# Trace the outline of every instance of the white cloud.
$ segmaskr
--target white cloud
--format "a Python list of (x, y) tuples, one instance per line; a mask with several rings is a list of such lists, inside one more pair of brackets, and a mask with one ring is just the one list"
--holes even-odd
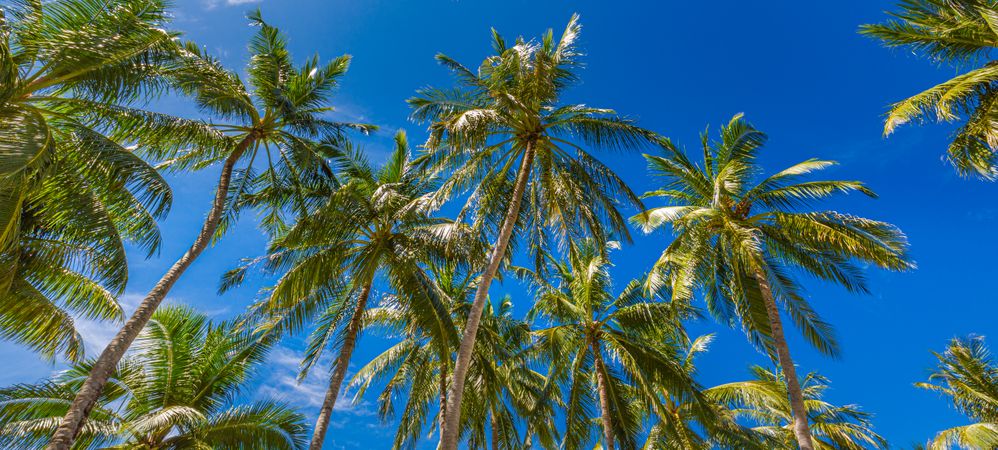
[[(257, 394), (261, 396), (290, 403), (306, 411), (309, 415), (314, 417), (323, 403), (327, 391), (331, 366), (331, 357), (327, 354), (311, 369), (308, 376), (300, 382), (297, 378), (302, 354), (284, 346), (280, 346), (273, 349), (264, 366), (273, 369), (259, 388)], [(354, 404), (352, 394), (342, 387), (333, 410), (337, 413), (341, 413), (341, 418), (330, 423), (333, 428), (340, 428), (346, 425), (349, 420), (342, 415), (354, 417), (370, 417), (376, 414), (370, 401), (361, 400)], [(352, 364), (347, 373), (345, 384), (351, 377)]]
[[(97, 356), (105, 347), (121, 328), (124, 321), (99, 321), (87, 319), (77, 319), (75, 322), (76, 327), (83, 340), (85, 347), (85, 351), (88, 356)], [(144, 298), (144, 294), (134, 293), (124, 293), (118, 300), (123, 310), (125, 321), (131, 315)]]
[[(75, 320), (76, 327), (84, 343), (86, 355), (96, 357), (119, 331), (124, 324), (124, 320), (128, 319), (145, 297), (146, 294), (133, 292), (121, 295), (118, 300), (123, 310), (123, 321), (106, 320), (100, 321), (80, 318)], [(210, 317), (228, 313), (228, 306), (211, 310), (199, 310)], [(184, 302), (174, 297), (167, 297), (160, 305), (160, 307), (170, 304), (180, 304)]]
[(221, 5), (230, 6), (244, 5), (248, 4), (259, 3), (263, 0), (203, 0), (203, 4), (206, 9), (213, 9)]

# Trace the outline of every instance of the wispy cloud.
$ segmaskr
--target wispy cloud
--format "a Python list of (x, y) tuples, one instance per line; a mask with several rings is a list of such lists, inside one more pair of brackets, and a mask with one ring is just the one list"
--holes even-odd
[[(123, 322), (117, 321), (100, 321), (85, 319), (76, 319), (76, 327), (84, 342), (86, 354), (90, 356), (98, 355), (122, 327)], [(126, 321), (145, 297), (145, 293), (124, 293), (118, 300), (123, 310)], [(183, 301), (173, 297), (168, 297), (161, 303), (161, 307), (170, 304), (184, 303)], [(228, 308), (202, 311), (210, 317), (214, 315), (227, 313)]]
[(233, 6), (249, 4), (259, 3), (263, 0), (203, 0), (203, 4), (206, 9), (213, 9), (219, 6)]
[[(76, 324), (77, 330), (80, 334), (84, 342), (86, 354), (92, 356), (99, 354), (121, 328), (123, 322), (113, 321), (98, 321), (86, 319), (77, 319)], [(131, 315), (144, 298), (144, 294), (134, 293), (124, 293), (118, 300), (123, 310), (126, 319)]]
[[(284, 401), (301, 408), (311, 416), (315, 417), (325, 398), (331, 367), (331, 358), (325, 355), (310, 371), (308, 376), (302, 380), (297, 379), (302, 354), (287, 347), (279, 346), (273, 350), (264, 366), (272, 369), (256, 392), (258, 396)], [(354, 418), (368, 418), (376, 415), (373, 404), (365, 399), (353, 403), (352, 394), (342, 389), (333, 410), (339, 413), (340, 418), (330, 423), (333, 428), (343, 428)], [(345, 379), (350, 380), (352, 365), (349, 369)]]

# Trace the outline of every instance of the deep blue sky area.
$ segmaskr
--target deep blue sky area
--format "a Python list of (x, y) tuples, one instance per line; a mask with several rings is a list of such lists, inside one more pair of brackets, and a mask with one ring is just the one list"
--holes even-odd
[[(953, 76), (958, 70), (935, 64), (903, 50), (890, 50), (856, 32), (860, 24), (883, 21), (893, 1), (854, 0), (834, 2), (658, 1), (508, 1), (434, 0), (411, 1), (275, 0), (177, 0), (174, 27), (233, 67), (242, 71), (251, 32), (244, 13), (259, 6), (268, 21), (284, 30), (298, 62), (317, 53), (325, 60), (347, 52), (355, 57), (334, 102), (339, 119), (379, 124), (381, 133), (356, 139), (376, 162), (385, 158), (393, 131), (406, 128), (413, 144), (425, 140), (425, 126), (409, 122), (405, 100), (423, 85), (449, 86), (451, 79), (433, 57), (439, 51), (475, 68), (490, 50), (490, 26), (509, 38), (519, 35), (537, 37), (550, 27), (559, 35), (573, 11), (581, 14), (586, 68), (580, 72), (583, 82), (569, 91), (564, 101), (612, 108), (698, 152), (699, 134), (710, 124), (712, 132), (738, 112), (771, 137), (760, 158), (768, 173), (813, 156), (840, 161), (828, 177), (862, 180), (880, 195), (876, 200), (856, 195), (836, 198), (827, 207), (894, 223), (908, 235), (919, 269), (906, 274), (868, 271), (872, 295), (860, 296), (811, 280), (803, 280), (813, 305), (836, 329), (844, 354), (832, 360), (809, 348), (794, 329), (789, 343), (802, 372), (818, 371), (832, 380), (827, 399), (837, 404), (856, 403), (875, 416), (876, 429), (898, 449), (924, 441), (936, 431), (965, 421), (935, 394), (917, 389), (911, 384), (924, 380), (935, 361), (931, 352), (941, 350), (950, 338), (974, 333), (987, 336), (998, 347), (995, 256), (998, 252), (998, 184), (959, 177), (941, 158), (953, 125), (904, 126), (888, 139), (882, 138), (882, 121), (886, 106)], [(169, 302), (192, 304), (223, 319), (240, 313), (268, 280), (260, 278), (222, 296), (215, 294), (220, 275), (244, 258), (261, 255), (266, 243), (251, 214), (244, 214), (238, 227), (197, 261), (170, 294)], [(159, 256), (147, 260), (133, 251), (130, 286), (123, 302), (131, 308), (193, 239), (208, 208), (218, 166), (197, 173), (171, 176), (176, 198), (172, 213), (161, 224), (165, 244)], [(289, 340), (276, 349), (244, 395), (270, 395), (289, 400), (314, 417), (325, 385), (325, 376), (312, 376), (299, 386), (293, 382), (301, 341)], [(713, 349), (699, 360), (700, 381), (706, 386), (747, 378), (749, 365), (766, 363), (740, 333), (707, 320), (690, 324), (691, 334), (717, 333)], [(395, 424), (379, 422), (374, 395), (355, 404), (340, 404), (327, 440), (328, 448), (388, 448)], [(614, 253), (617, 288), (646, 271), (671, 238), (665, 231), (644, 237), (635, 230), (635, 242)], [(62, 367), (4, 343), (0, 385), (37, 380)], [(600, 154), (638, 193), (655, 187), (640, 152)], [(532, 302), (522, 287), (509, 282), (492, 287), (493, 299), (510, 292), (521, 315)], [(84, 323), (91, 351), (97, 353), (110, 336), (113, 326)], [(353, 360), (359, 366), (385, 347), (387, 341), (365, 335)], [(184, 101), (168, 100), (152, 106), (170, 113), (197, 115)]]

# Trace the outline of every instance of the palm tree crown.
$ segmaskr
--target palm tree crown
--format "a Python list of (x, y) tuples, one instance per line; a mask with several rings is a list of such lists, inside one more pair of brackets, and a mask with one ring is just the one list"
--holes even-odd
[(598, 150), (631, 149), (646, 145), (654, 134), (637, 126), (633, 121), (609, 109), (562, 103), (563, 92), (578, 81), (579, 53), (576, 44), (581, 28), (577, 15), (573, 16), (560, 39), (555, 41), (550, 29), (539, 42), (520, 38), (510, 45), (493, 29), (493, 48), (496, 54), (485, 59), (475, 72), (443, 54), (436, 57), (456, 77), (457, 87), (450, 89), (425, 88), (409, 101), (415, 121), (431, 121), (430, 134), (421, 161), (434, 169), (453, 171), (437, 193), (440, 200), (472, 187), (473, 192), (460, 216), (474, 213), (477, 225), (499, 228), (507, 211), (520, 161), (527, 173), (527, 187), (522, 194), (524, 209), (517, 223), (518, 235), (527, 235), (536, 251), (549, 239), (544, 228), (555, 225), (561, 237), (610, 236), (628, 237), (627, 225), (616, 209), (617, 197), (638, 206), (640, 202), (623, 181), (582, 146)]
[(834, 355), (839, 351), (829, 324), (823, 322), (804, 297), (790, 270), (796, 270), (843, 286), (850, 291), (867, 292), (867, 286), (858, 262), (867, 263), (891, 270), (906, 270), (914, 266), (908, 261), (906, 237), (895, 227), (887, 223), (830, 211), (808, 211), (816, 201), (838, 193), (858, 192), (874, 196), (862, 183), (854, 181), (801, 181), (802, 176), (832, 166), (835, 162), (809, 159), (756, 182), (759, 171), (755, 158), (766, 137), (737, 115), (721, 131), (721, 140), (713, 142), (703, 136), (703, 163), (698, 167), (668, 141), (663, 141), (664, 156), (645, 155), (654, 174), (666, 180), (661, 189), (647, 193), (646, 197), (665, 198), (671, 205), (649, 209), (631, 219), (648, 231), (670, 224), (676, 236), (653, 267), (646, 285), (653, 291), (670, 282), (675, 298), (689, 299), (695, 291), (702, 291), (710, 313), (727, 324), (739, 319), (750, 340), (777, 358), (788, 377), (801, 447), (810, 450), (804, 406), (784, 334), (777, 299), (811, 344), (824, 353)]
[(883, 24), (866, 25), (861, 28), (861, 33), (880, 39), (886, 46), (908, 48), (935, 61), (957, 65), (974, 65), (978, 67), (893, 105), (888, 113), (884, 130), (885, 134), (891, 134), (896, 127), (911, 121), (935, 117), (941, 121), (963, 120), (947, 150), (948, 159), (961, 174), (975, 175), (988, 179), (998, 178), (998, 128), (994, 125), (998, 110), (998, 67), (989, 58), (989, 54), (998, 44), (998, 3), (991, 0), (903, 0), (900, 5), (901, 11), (891, 15), (895, 18)]
[[(797, 446), (792, 428), (793, 420), (786, 383), (782, 373), (778, 371), (772, 371), (756, 366), (751, 369), (755, 379), (748, 381), (728, 383), (708, 389), (707, 394), (721, 402), (731, 406), (734, 414), (747, 419), (758, 425), (751, 429), (761, 436), (768, 448), (794, 450)], [(800, 382), (803, 391), (807, 413), (813, 430), (816, 448), (826, 450), (842, 450), (887, 449), (887, 441), (873, 430), (870, 414), (861, 411), (857, 405), (837, 406), (822, 400), (822, 395), (829, 386), (828, 380), (817, 373), (809, 373)]]
[[(735, 414), (724, 405), (709, 397), (705, 400), (698, 396), (691, 396), (683, 392), (676, 392), (664, 387), (659, 387), (662, 412), (654, 417), (642, 450), (705, 450), (716, 448), (762, 449), (767, 448), (764, 442), (750, 430), (737, 423)], [(706, 352), (714, 338), (714, 335), (703, 335), (689, 342), (686, 346), (686, 354), (682, 361), (682, 366), (692, 380), (696, 374), (695, 358), (699, 354)]]
[(334, 168), (330, 166), (329, 159), (337, 155), (343, 140), (343, 131), (350, 129), (366, 133), (376, 128), (370, 125), (333, 121), (328, 118), (332, 94), (349, 67), (350, 55), (344, 55), (322, 64), (317, 54), (296, 68), (288, 50), (286, 36), (265, 21), (258, 10), (248, 16), (258, 31), (249, 42), (248, 49), (251, 55), (246, 70), (249, 75), (247, 82), (192, 44), (185, 45), (182, 62), (171, 75), (174, 87), (193, 97), (202, 112), (226, 122), (210, 124), (213, 128), (224, 135), (224, 139), (212, 139), (207, 131), (194, 126), (182, 127), (177, 123), (122, 123), (122, 128), (130, 128), (155, 145), (149, 155), (171, 170), (198, 170), (224, 160), (230, 165), (240, 160), (244, 164), (234, 171), (227, 196), (226, 211), (218, 232), (222, 233), (243, 206), (267, 207), (262, 223), (267, 229), (276, 232), (286, 228), (285, 212), (289, 209), (299, 214), (310, 210), (324, 202), (335, 186)]
[(0, 335), (52, 356), (58, 352), (75, 361), (84, 355), (73, 321), (73, 314), (92, 319), (120, 319), (123, 314), (115, 298), (122, 293), (128, 279), (124, 240), (152, 254), (158, 250), (161, 241), (155, 219), (166, 214), (171, 200), (170, 188), (154, 169), (106, 133), (106, 117), (99, 112), (153, 96), (162, 90), (162, 63), (172, 57), (174, 34), (162, 30), (167, 16), (165, 3), (158, 0), (131, 0), (112, 3), (88, 0), (24, 1), (9, 2), (0, 11), (0, 191)]
[(976, 449), (988, 449), (998, 447), (998, 367), (984, 341), (983, 337), (973, 336), (963, 339), (953, 339), (944, 353), (936, 354), (939, 362), (937, 370), (930, 375), (928, 382), (917, 383), (916, 386), (946, 395), (954, 407), (974, 422), (970, 425), (960, 426), (941, 431), (928, 444), (929, 448), (935, 450), (948, 449), (955, 445), (961, 448)]
[[(426, 317), (425, 323), (437, 323), (436, 331), (447, 332), (446, 324), (439, 323), (438, 308), (431, 306), (436, 294), (419, 264), (434, 260), (459, 259), (468, 248), (460, 242), (466, 235), (457, 224), (430, 216), (427, 198), (435, 186), (434, 178), (425, 176), (413, 163), (404, 132), (396, 134), (396, 147), (386, 164), (376, 170), (358, 153), (349, 153), (339, 158), (343, 184), (312, 214), (304, 216), (285, 234), (275, 241), (265, 260), (268, 270), (284, 272), (267, 300), (258, 305), (254, 314), (261, 317), (265, 326), (288, 332), (295, 332), (312, 323), (316, 325), (311, 335), (303, 366), (306, 372), (328, 347), (339, 349), (340, 355), (335, 364), (327, 399), (320, 414), (331, 413), (357, 338), (364, 324), (364, 316), (375, 282), (382, 278), (396, 291), (398, 299), (419, 302), (420, 308), (410, 308)], [(247, 268), (243, 267), (230, 273), (226, 285), (241, 280)], [(312, 448), (320, 447), (324, 430), (318, 429)]]
[[(581, 27), (575, 14), (557, 42), (551, 30), (539, 41), (518, 38), (511, 46), (493, 29), (493, 47), (496, 54), (485, 59), (475, 72), (445, 55), (436, 58), (454, 74), (458, 84), (454, 89), (425, 88), (409, 101), (414, 120), (431, 122), (430, 135), (420, 162), (435, 171), (451, 171), (433, 200), (439, 203), (470, 188), (472, 192), (457, 219), (472, 215), (476, 229), (495, 230), (497, 236), (473, 301), (456, 361), (447, 424), (457, 424), (466, 374), (471, 362), (478, 325), (492, 281), (507, 253), (511, 240), (525, 235), (538, 267), (544, 265), (540, 255), (553, 238), (562, 241), (590, 236), (604, 242), (611, 233), (629, 239), (626, 223), (617, 209), (618, 198), (639, 206), (640, 201), (618, 176), (581, 146), (599, 150), (634, 148), (653, 140), (654, 134), (635, 125), (632, 120), (618, 116), (613, 110), (561, 102), (564, 91), (578, 80), (579, 53), (576, 46)], [(444, 431), (442, 441), (444, 450), (457, 450), (457, 428)]]
[[(432, 330), (424, 331), (407, 307), (394, 303), (371, 310), (371, 324), (386, 331), (399, 342), (383, 352), (357, 371), (350, 385), (358, 387), (356, 396), (360, 397), (372, 387), (382, 383), (383, 388), (378, 398), (382, 417), (387, 418), (396, 413), (396, 403), (401, 403), (400, 422), (394, 444), (395, 448), (410, 448), (416, 444), (427, 424), (433, 404), (438, 404), (439, 419), (443, 420), (452, 355), (457, 346), (457, 324), (467, 316), (468, 300), (474, 289), (474, 280), (451, 263), (429, 265), (435, 287), (439, 288), (453, 319), (450, 323), (452, 331), (442, 336)], [(476, 341), (475, 362), (469, 374), (469, 380), (479, 389), (463, 398), (462, 433), (469, 448), (497, 448), (514, 448), (534, 436), (544, 448), (555, 448), (556, 430), (551, 425), (554, 403), (558, 401), (545, 390), (547, 379), (533, 369), (536, 353), (530, 347), (530, 326), (512, 316), (512, 300), (505, 296), (497, 306), (490, 304), (483, 315), (481, 340)], [(528, 438), (520, 434), (525, 427)]]
[(829, 325), (819, 319), (806, 300), (799, 293), (799, 288), (786, 269), (798, 269), (819, 279), (839, 284), (851, 291), (867, 292), (867, 286), (857, 261), (868, 262), (892, 270), (906, 270), (914, 267), (907, 259), (907, 239), (895, 226), (886, 223), (830, 211), (808, 212), (814, 202), (836, 194), (856, 191), (873, 197), (873, 192), (857, 181), (804, 181), (800, 177), (834, 166), (836, 162), (813, 159), (806, 160), (758, 181), (753, 181), (760, 171), (754, 159), (767, 137), (737, 115), (722, 131), (720, 141), (710, 142), (705, 135), (703, 166), (697, 166), (667, 140), (664, 155), (646, 155), (651, 172), (665, 181), (661, 189), (646, 193), (644, 197), (665, 199), (672, 205), (653, 208), (633, 217), (633, 221), (647, 232), (671, 224), (677, 237), (661, 255), (648, 279), (649, 286), (655, 290), (670, 280), (675, 294), (689, 297), (695, 288), (702, 287), (709, 311), (725, 323), (738, 317), (754, 343), (769, 346), (769, 324), (761, 305), (759, 289), (751, 279), (760, 265), (793, 319), (811, 343), (823, 353), (836, 354), (838, 350)]
[[(353, 127), (365, 131), (371, 128), (330, 121), (323, 115), (328, 111), (331, 92), (347, 68), (349, 57), (344, 56), (322, 66), (314, 56), (300, 67), (294, 67), (283, 33), (265, 22), (258, 11), (248, 16), (258, 31), (250, 41), (249, 88), (237, 76), (190, 44), (180, 48), (167, 76), (178, 90), (191, 96), (204, 112), (223, 119), (232, 119), (234, 123), (218, 125), (167, 117), (157, 114), (138, 114), (118, 108), (104, 108), (101, 113), (112, 118), (110, 128), (116, 138), (126, 141), (142, 141), (148, 147), (147, 154), (172, 169), (197, 169), (223, 161), (211, 207), (194, 242), (149, 292), (119, 332), (104, 349), (48, 447), (52, 450), (68, 450), (78, 430), (115, 366), (172, 287), (203, 251), (233, 223), (244, 205), (267, 208), (261, 224), (273, 234), (286, 228), (286, 213), (303, 214), (319, 206), (336, 184), (326, 159), (333, 154), (344, 129)], [(257, 159), (266, 160), (265, 170), (255, 173)]]
[[(588, 240), (571, 247), (566, 262), (551, 262), (552, 281), (536, 280), (540, 287), (529, 317), (551, 325), (536, 330), (537, 344), (553, 363), (561, 365), (557, 378), (565, 380), (566, 400), (566, 426), (564, 448), (580, 448), (588, 442), (596, 417), (601, 419), (604, 448), (633, 448), (646, 410), (654, 417), (666, 411), (656, 391), (661, 386), (683, 398), (694, 395), (696, 385), (681, 363), (678, 347), (686, 338), (679, 321), (692, 316), (693, 311), (679, 303), (656, 301), (643, 296), (640, 283), (632, 280), (617, 297), (611, 294), (610, 263), (595, 241)], [(599, 413), (592, 410), (594, 404), (598, 405)]]
[[(74, 448), (91, 449), (107, 447), (153, 449), (239, 449), (250, 448), (297, 449), (304, 447), (305, 418), (287, 406), (268, 400), (240, 406), (232, 402), (266, 354), (272, 340), (264, 335), (253, 335), (236, 329), (233, 323), (211, 323), (205, 315), (184, 307), (169, 307), (158, 311), (139, 339), (136, 352), (120, 364), (98, 404), (84, 425)], [(39, 448), (49, 437), (90, 369), (90, 362), (74, 366), (51, 380), (33, 385), (18, 385), (0, 390), (0, 442), (12, 448)]]

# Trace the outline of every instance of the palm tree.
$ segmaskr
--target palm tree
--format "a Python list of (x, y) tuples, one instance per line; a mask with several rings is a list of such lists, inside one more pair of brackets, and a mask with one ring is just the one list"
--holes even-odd
[[(794, 425), (796, 415), (792, 413), (791, 406), (788, 401), (788, 387), (783, 373), (756, 366), (751, 369), (755, 378), (751, 380), (724, 384), (708, 389), (707, 393), (719, 401), (730, 405), (735, 415), (747, 418), (759, 425), (752, 429), (765, 439), (767, 448), (790, 450), (797, 448)], [(827, 379), (816, 373), (810, 373), (800, 381), (806, 410), (811, 426), (815, 448), (826, 450), (842, 450), (887, 449), (887, 441), (873, 431), (870, 414), (862, 412), (857, 405), (835, 406), (821, 399), (829, 384)]]
[[(452, 261), (429, 264), (427, 268), (453, 320), (447, 324), (450, 331), (442, 335), (434, 330), (425, 330), (408, 306), (394, 302), (371, 309), (369, 325), (382, 330), (390, 337), (400, 341), (374, 358), (356, 373), (350, 384), (356, 391), (356, 398), (360, 398), (374, 385), (384, 385), (378, 397), (380, 414), (384, 420), (395, 414), (397, 399), (405, 398), (393, 448), (412, 448), (419, 440), (436, 404), (438, 430), (444, 429), (451, 358), (458, 345), (457, 335), (458, 323), (465, 318), (470, 307), (469, 299), (475, 288), (475, 279)], [(463, 404), (467, 414), (462, 417), (462, 435), (467, 435), (467, 444), (473, 448), (487, 448), (487, 443), (513, 448), (521, 441), (517, 424), (526, 424), (527, 436), (537, 436), (545, 449), (554, 447), (556, 431), (550, 426), (555, 398), (543, 389), (547, 380), (529, 366), (534, 356), (528, 347), (529, 328), (527, 324), (512, 317), (512, 301), (505, 297), (497, 308), (489, 304), (484, 312), (482, 324), (483, 339), (476, 342), (475, 364), (468, 375), (481, 394), (464, 397)]]
[(947, 150), (947, 156), (959, 173), (979, 176), (991, 180), (998, 178), (998, 129), (994, 124), (998, 108), (998, 68), (988, 55), (998, 44), (998, 3), (991, 0), (903, 0), (899, 6), (900, 12), (892, 13), (893, 19), (883, 24), (861, 26), (861, 33), (879, 39), (888, 47), (910, 49), (935, 61), (960, 66), (974, 66), (978, 67), (893, 105), (886, 118), (884, 133), (889, 136), (898, 126), (913, 120), (925, 120), (934, 117), (941, 121), (963, 121)]
[[(378, 396), (379, 414), (382, 420), (387, 420), (398, 414), (399, 424), (396, 431), (392, 448), (414, 448), (429, 424), (432, 431), (434, 418), (430, 414), (434, 403), (440, 405), (436, 419), (436, 428), (442, 429), (449, 377), (450, 357), (454, 345), (442, 344), (422, 331), (420, 327), (412, 325), (405, 308), (392, 305), (382, 305), (369, 311), (368, 328), (381, 329), (389, 338), (398, 335), (399, 341), (372, 359), (355, 373), (347, 388), (355, 390), (355, 398), (361, 398), (375, 385), (384, 385)], [(399, 398), (403, 400), (401, 405), (397, 405)], [(396, 410), (397, 406), (401, 406), (401, 412)]]
[(801, 449), (813, 450), (803, 397), (785, 338), (778, 300), (812, 345), (823, 353), (835, 355), (838, 350), (830, 325), (820, 319), (803, 296), (789, 270), (796, 270), (842, 286), (853, 292), (868, 292), (859, 261), (892, 270), (906, 270), (913, 267), (906, 256), (907, 239), (894, 225), (830, 211), (808, 211), (815, 201), (837, 194), (856, 191), (872, 196), (872, 192), (857, 181), (801, 181), (801, 176), (835, 165), (830, 161), (809, 159), (754, 183), (759, 170), (755, 158), (766, 137), (737, 115), (722, 130), (719, 142), (703, 136), (703, 166), (697, 166), (667, 140), (662, 142), (663, 156), (645, 155), (654, 174), (665, 179), (663, 188), (647, 193), (645, 197), (663, 197), (671, 205), (650, 209), (631, 219), (647, 232), (669, 224), (676, 236), (653, 267), (646, 286), (653, 291), (669, 281), (676, 299), (689, 299), (696, 288), (703, 291), (709, 311), (722, 322), (734, 324), (736, 317), (755, 344), (776, 358), (787, 377), (796, 436)]
[[(709, 401), (691, 401), (690, 396), (675, 393), (668, 389), (661, 389), (659, 401), (664, 411), (653, 419), (653, 423), (642, 450), (705, 450), (718, 447), (725, 448), (761, 449), (766, 448), (752, 432), (736, 423), (734, 414), (720, 403)], [(703, 335), (688, 343), (682, 365), (690, 378), (695, 378), (696, 372), (694, 360), (697, 355), (706, 351), (713, 340), (713, 335)]]
[(52, 357), (59, 352), (73, 361), (83, 358), (83, 348), (73, 322), (73, 314), (92, 319), (120, 319), (123, 315), (116, 299), (124, 290), (128, 275), (123, 241), (129, 241), (152, 254), (159, 249), (160, 237), (155, 219), (167, 213), (171, 199), (169, 186), (152, 167), (105, 133), (103, 114), (89, 105), (108, 105), (99, 109), (116, 108), (157, 95), (162, 62), (172, 54), (174, 34), (162, 30), (167, 19), (164, 2), (157, 0), (58, 0), (54, 1), (20, 0), (0, 6), (0, 186), (0, 335)]
[[(693, 316), (693, 311), (681, 304), (645, 298), (639, 282), (632, 280), (618, 296), (611, 295), (610, 263), (596, 240), (584, 240), (570, 247), (566, 262), (551, 261), (550, 283), (539, 277), (535, 278), (539, 286), (535, 304), (527, 317), (549, 325), (535, 330), (537, 345), (559, 369), (555, 377), (564, 380), (566, 403), (565, 412), (566, 420), (564, 448), (582, 448), (589, 439), (595, 416), (601, 421), (603, 448), (633, 448), (646, 410), (654, 417), (665, 413), (666, 406), (661, 403), (656, 391), (661, 386), (685, 398), (695, 396), (696, 385), (683, 366), (677, 344), (687, 339), (680, 320)], [(599, 409), (596, 415), (592, 410), (595, 396)]]
[(629, 239), (625, 221), (616, 210), (616, 196), (638, 206), (641, 202), (611, 170), (598, 161), (581, 144), (597, 149), (620, 149), (634, 147), (650, 141), (652, 134), (611, 110), (561, 103), (560, 95), (579, 78), (575, 70), (580, 63), (575, 43), (580, 31), (578, 16), (573, 16), (558, 42), (550, 31), (539, 42), (520, 38), (511, 46), (493, 29), (493, 46), (496, 54), (485, 59), (476, 73), (443, 54), (436, 58), (456, 76), (459, 85), (452, 89), (426, 88), (410, 101), (413, 120), (432, 123), (422, 163), (438, 171), (454, 170), (434, 200), (439, 203), (458, 192), (475, 187), (458, 219), (475, 209), (475, 226), (497, 231), (497, 236), (477, 288), (456, 360), (447, 408), (447, 426), (440, 439), (444, 450), (456, 450), (462, 397), (481, 316), (491, 284), (517, 230), (527, 234), (535, 255), (552, 239), (565, 240), (591, 234), (603, 241), (610, 231)]
[[(382, 277), (405, 298), (435, 296), (419, 266), (422, 261), (460, 256), (461, 227), (446, 220), (434, 218), (427, 214), (427, 195), (437, 186), (433, 178), (427, 177), (413, 165), (404, 131), (395, 135), (395, 149), (384, 166), (376, 170), (357, 152), (340, 158), (343, 185), (318, 211), (302, 217), (296, 225), (276, 241), (265, 259), (270, 270), (284, 272), (268, 299), (257, 306), (256, 314), (264, 319), (265, 326), (295, 333), (313, 320), (316, 326), (311, 335), (303, 364), (303, 377), (328, 347), (338, 350), (325, 399), (321, 407), (310, 449), (320, 448), (356, 342), (364, 326), (365, 311), (376, 282)], [(247, 268), (243, 267), (229, 274), (230, 278), (241, 279)], [(435, 314), (433, 308), (417, 308), (427, 315)]]
[(431, 406), (437, 396), (437, 429), (442, 430), (445, 424), (447, 396), (452, 355), (458, 345), (458, 329), (452, 317), (460, 318), (461, 311), (454, 306), (469, 298), (474, 289), (474, 278), (454, 260), (429, 263), (427, 269), (432, 278), (433, 286), (440, 294), (444, 311), (440, 316), (439, 327), (427, 326), (418, 311), (412, 310), (413, 302), (389, 302), (371, 310), (369, 326), (380, 330), (390, 338), (397, 338), (399, 342), (374, 358), (354, 375), (349, 387), (356, 389), (355, 398), (361, 398), (370, 388), (372, 383), (385, 382), (384, 387), (379, 395), (379, 412), (383, 420), (395, 414), (395, 398), (406, 398), (395, 437), (394, 448), (411, 448), (417, 443), (426, 424)]
[[(121, 362), (90, 416), (84, 423), (74, 448), (199, 449), (239, 449), (248, 448), (303, 449), (306, 429), (304, 416), (285, 405), (269, 401), (260, 401), (245, 405), (233, 404), (232, 399), (242, 388), (265, 356), (273, 339), (266, 335), (256, 335), (241, 331), (232, 322), (212, 323), (206, 316), (186, 307), (171, 306), (156, 312), (138, 340), (137, 351)], [(0, 390), (0, 445), (10, 448), (39, 448), (48, 439), (91, 369), (92, 361), (75, 365), (52, 379), (36, 384), (22, 384)]]
[[(512, 300), (505, 296), (496, 308), (490, 303), (484, 312), (482, 323), (482, 339), (476, 341), (475, 362), (468, 378), (477, 390), (464, 397), (461, 433), (469, 448), (520, 448), (524, 439), (519, 430), (526, 429), (529, 435), (538, 437), (544, 448), (555, 448), (556, 430), (551, 426), (556, 398), (545, 390), (547, 379), (531, 367), (534, 355), (529, 347), (531, 334), (528, 324), (512, 317)], [(374, 321), (388, 329), (400, 329), (403, 339), (373, 359), (355, 374), (350, 386), (358, 387), (356, 397), (361, 397), (376, 383), (384, 386), (379, 396), (379, 411), (384, 420), (395, 413), (395, 400), (405, 399), (393, 448), (413, 448), (422, 434), (435, 404), (441, 407), (437, 409), (439, 418), (443, 420), (446, 401), (450, 356), (457, 345), (457, 339), (449, 340), (442, 358), (436, 340), (408, 324), (406, 308), (382, 307), (371, 311)], [(467, 295), (449, 298), (455, 322), (466, 317), (470, 304), (466, 301), (473, 289), (470, 278), (462, 278), (461, 287), (450, 284), (441, 286), (444, 292), (459, 292)], [(446, 265), (430, 269), (439, 276), (435, 281), (457, 281), (456, 272)]]
[[(558, 432), (553, 423), (555, 408), (562, 405), (555, 392), (557, 385), (538, 371), (546, 362), (533, 344), (530, 323), (513, 318), (513, 301), (508, 295), (499, 300), (498, 307), (490, 302), (483, 314), (479, 338), (476, 342), (474, 363), (468, 373), (468, 381), (477, 388), (466, 393), (463, 402), (462, 428), (466, 429), (468, 445), (472, 448), (490, 448), (494, 450), (530, 447), (530, 444), (522, 444), (525, 440), (529, 442), (536, 438), (541, 448), (556, 448)], [(454, 311), (459, 318), (467, 317), (471, 304), (462, 301)], [(524, 435), (519, 435), (522, 428)]]
[[(147, 295), (120, 331), (104, 349), (48, 447), (52, 450), (67, 450), (118, 362), (168, 292), (190, 265), (234, 220), (243, 205), (270, 207), (263, 221), (270, 230), (280, 230), (284, 225), (283, 213), (290, 209), (300, 213), (314, 207), (316, 198), (330, 189), (332, 172), (326, 160), (345, 127), (366, 131), (369, 127), (333, 122), (322, 116), (329, 111), (329, 96), (348, 67), (349, 56), (342, 56), (324, 65), (315, 56), (296, 69), (280, 31), (266, 23), (258, 11), (248, 16), (258, 31), (250, 41), (249, 88), (236, 74), (225, 69), (215, 60), (203, 54), (192, 44), (183, 48), (181, 61), (169, 75), (178, 89), (193, 96), (202, 111), (234, 122), (211, 126), (201, 123), (180, 122), (153, 115), (133, 116), (107, 111), (115, 116), (114, 135), (126, 141), (143, 140), (150, 149), (149, 154), (173, 170), (200, 169), (219, 161), (223, 162), (211, 208), (194, 243), (174, 264)], [(266, 168), (257, 175), (253, 170), (257, 159), (266, 159)], [(327, 139), (327, 145), (315, 145), (313, 139)], [(246, 162), (240, 169), (235, 168), (240, 161)]]
[(963, 339), (953, 339), (943, 354), (935, 354), (939, 361), (936, 372), (931, 374), (928, 382), (917, 383), (916, 386), (943, 394), (948, 397), (954, 407), (973, 421), (970, 425), (960, 426), (941, 431), (927, 446), (930, 450), (949, 449), (953, 445), (968, 449), (990, 449), (998, 447), (998, 375), (998, 368), (981, 336), (971, 336)]

